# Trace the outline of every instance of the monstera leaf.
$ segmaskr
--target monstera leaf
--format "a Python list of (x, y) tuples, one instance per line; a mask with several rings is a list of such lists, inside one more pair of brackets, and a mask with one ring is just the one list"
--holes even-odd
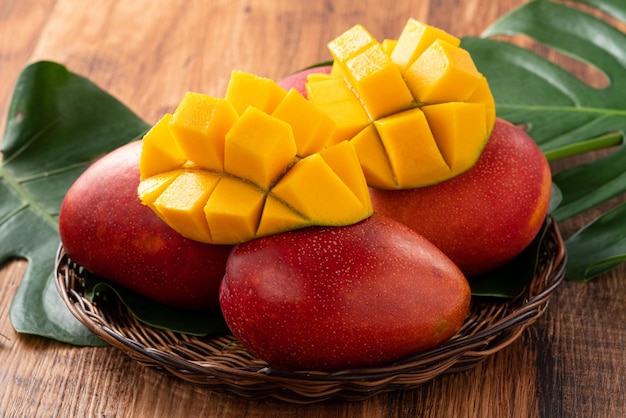
[(37, 334), (77, 344), (98, 344), (94, 337), (69, 313), (50, 278), (53, 271), (56, 249), (59, 244), (57, 217), (60, 204), (69, 186), (95, 158), (135, 138), (147, 129), (147, 125), (118, 101), (86, 79), (70, 72), (59, 64), (48, 62), (37, 62), (25, 68), (18, 80), (8, 114), (6, 129), (0, 150), (3, 157), (0, 170), (0, 264), (12, 258), (22, 258), (28, 260), (28, 267), (12, 303), (10, 313), (14, 328), (19, 332)]
[[(528, 131), (550, 160), (614, 146), (618, 149), (605, 158), (558, 173), (552, 179), (560, 192), (561, 203), (553, 213), (558, 220), (563, 220), (626, 192), (626, 152), (623, 138), (626, 124), (626, 34), (607, 22), (580, 10), (573, 3), (540, 0), (527, 3), (498, 20), (485, 31), (482, 38), (467, 38), (463, 40), (464, 47), (470, 51), (478, 67), (488, 78), (497, 106), (498, 116), (518, 124), (528, 125)], [(626, 221), (623, 215), (626, 208), (620, 207), (594, 221), (565, 243), (570, 254), (566, 276), (573, 280), (590, 280), (626, 259)], [(500, 38), (492, 39), (497, 35), (525, 35), (548, 47), (594, 67), (605, 75), (609, 85), (603, 88), (592, 87), (568, 71), (537, 54)], [(626, 23), (626, 2), (619, 0), (578, 0), (599, 9)]]

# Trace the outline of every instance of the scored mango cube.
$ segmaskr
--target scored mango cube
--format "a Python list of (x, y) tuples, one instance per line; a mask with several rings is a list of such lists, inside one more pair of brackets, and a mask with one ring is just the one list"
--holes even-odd
[[(438, 183), (460, 174), (461, 168), (478, 159), (495, 123), (495, 102), (485, 78), (477, 69), (469, 53), (461, 47), (460, 39), (440, 29), (425, 24), (409, 18), (398, 40), (386, 39), (380, 44), (363, 26), (354, 26), (327, 44), (334, 60), (330, 73), (308, 80), (306, 87), (308, 99), (325, 112), (337, 123), (336, 136), (353, 144), (368, 185), (385, 189), (413, 188)], [(436, 104), (466, 103), (483, 105), (483, 112), (471, 111), (482, 120), (474, 121), (459, 116), (467, 111), (451, 112), (452, 120), (441, 116), (445, 113), (432, 107), (429, 118), (419, 110)], [(471, 139), (467, 144), (458, 145), (459, 136), (464, 130)], [(464, 155), (460, 160), (454, 157), (450, 146), (462, 147), (455, 155)]]
[(343, 63), (376, 43), (376, 39), (361, 25), (357, 24), (340, 35), (330, 42), (328, 44), (328, 48), (334, 60), (339, 63)]
[(370, 200), (368, 187), (355, 150), (353, 144), (348, 141), (344, 141), (340, 143), (322, 150), (319, 154), (330, 168), (334, 171), (362, 203), (364, 207), (368, 207)]
[(269, 235), (300, 228), (311, 225), (310, 220), (296, 211), (285, 201), (278, 199), (274, 196), (268, 195), (265, 201), (260, 221), (256, 235), (261, 236)]
[(322, 73), (312, 73), (307, 75), (307, 82), (309, 83), (313, 83), (319, 81), (323, 81), (331, 79), (334, 79), (334, 76), (332, 74)]
[[(362, 219), (372, 214), (372, 209), (370, 200), (365, 207), (359, 199), (323, 159), (320, 154), (313, 154), (301, 160), (291, 168), (271, 190), (271, 195), (290, 204), (300, 214), (307, 219), (315, 219), (326, 225), (340, 225), (353, 222), (358, 218)], [(303, 189), (307, 193), (302, 193)]]
[(490, 132), (495, 124), (496, 112), (495, 101), (489, 87), (486, 77), (482, 76), (471, 96), (467, 100), (467, 102), (474, 103), (479, 103), (485, 105), (486, 119), (486, 124), (488, 132)]
[(369, 186), (385, 189), (396, 189), (398, 184), (394, 176), (389, 158), (376, 129), (373, 125), (369, 125), (351, 139), (350, 143), (354, 145), (362, 170)]
[[(189, 239), (212, 244), (236, 244), (262, 236), (314, 225), (345, 225), (357, 222), (371, 215), (373, 210), (366, 181), (362, 173), (354, 147), (337, 134), (335, 120), (293, 88), (287, 92), (272, 80), (242, 72), (233, 72), (225, 100), (197, 93), (187, 93), (172, 116), (166, 115), (152, 130), (139, 161), (148, 175), (138, 186), (139, 198), (173, 229)], [(359, 100), (341, 79), (339, 93), (323, 98), (333, 105), (344, 105), (346, 96), (350, 103), (359, 104)], [(365, 110), (359, 105), (362, 125), (369, 123)], [(319, 77), (320, 83), (337, 79)]]
[(252, 185), (231, 177), (223, 177), (212, 191), (204, 208), (204, 212), (210, 231), (212, 240), (226, 244), (234, 244), (248, 240), (256, 234), (260, 217), (266, 195), (264, 191)]
[(159, 173), (140, 181), (138, 188), (138, 195), (143, 204), (154, 208), (154, 202), (173, 181), (181, 174), (186, 171), (183, 169), (175, 169), (175, 170)]
[(442, 30), (410, 18), (406, 24), (397, 41), (390, 55), (392, 61), (400, 67), (403, 72), (434, 42), (439, 38), (455, 46), (460, 46), (460, 39)]
[(440, 152), (439, 147), (431, 131), (430, 125), (423, 112), (418, 107), (376, 121), (375, 126), (390, 161), (396, 188), (408, 188), (424, 186), (430, 184), (431, 179), (443, 178), (449, 175), (451, 171)]
[(188, 92), (184, 96), (169, 121), (170, 128), (185, 158), (204, 168), (211, 170), (223, 170), (224, 148), (225, 135), (237, 120), (238, 116), (232, 104), (226, 100), (194, 92)]
[(478, 84), (482, 76), (478, 71), (468, 52), (445, 41), (437, 40), (427, 48), (425, 52), (404, 72), (404, 77), (413, 94), (419, 102), (429, 104), (456, 101), (465, 101), (472, 93)]
[(335, 129), (333, 137), (329, 139), (329, 143), (333, 144), (348, 140), (370, 123), (369, 119), (366, 115), (362, 106), (359, 101), (351, 101), (349, 102), (339, 102), (320, 104), (319, 108), (331, 116), (333, 120), (337, 123), (337, 128)]
[(177, 176), (153, 203), (154, 210), (165, 222), (182, 235), (191, 239), (203, 242), (211, 242), (212, 238), (204, 212), (204, 207), (208, 198), (220, 177), (212, 173), (197, 170), (185, 172)]
[(350, 88), (341, 78), (326, 78), (307, 83), (306, 87), (308, 99), (313, 103), (334, 121), (336, 125), (333, 138), (329, 139), (329, 143), (337, 143), (343, 140), (348, 140), (366, 126), (370, 123), (370, 119), (364, 107), (359, 99)]
[(139, 168), (141, 180), (156, 174), (176, 168), (185, 163), (186, 159), (171, 132), (169, 125), (172, 115), (170, 114), (165, 114), (148, 132), (144, 137), (142, 143), (142, 154), (145, 158), (141, 158)]
[(268, 188), (294, 161), (297, 150), (292, 130), (289, 124), (250, 106), (242, 115), (232, 128), (226, 135), (225, 146), (224, 168), (226, 172), (241, 178), (246, 179), (261, 187)]
[(482, 150), (488, 139), (489, 135), (486, 124), (485, 105), (478, 103), (450, 102), (449, 103), (437, 104), (421, 107), (426, 117), (443, 156), (454, 174), (460, 174), (473, 166), (481, 154), (475, 150)]
[(243, 71), (233, 71), (226, 89), (225, 99), (231, 103), (240, 116), (249, 107), (254, 107), (267, 113), (271, 113), (285, 96), (287, 91), (281, 87), (273, 80)]
[(297, 150), (297, 156), (302, 157), (315, 153), (324, 148), (335, 133), (336, 123), (325, 113), (306, 99), (296, 89), (290, 89), (284, 99), (281, 101), (272, 114), (272, 116), (286, 122), (291, 126)]
[(241, 71), (232, 71), (224, 100), (190, 93), (171, 116), (165, 116), (146, 137), (140, 162), (143, 172), (138, 191), (142, 201), (174, 229), (189, 238), (212, 244), (234, 244), (262, 236), (313, 225), (352, 225), (373, 213), (368, 186), (395, 189), (418, 187), (443, 181), (471, 167), (479, 157), (495, 122), (495, 103), (488, 84), (456, 37), (410, 19), (399, 39), (379, 42), (362, 26), (356, 25), (328, 44), (334, 61), (330, 74), (309, 75), (306, 86), (306, 98), (295, 90), (285, 90), (272, 80)]
[[(321, 77), (309, 77), (306, 86), (307, 98), (316, 105), (331, 103), (345, 102), (346, 101), (360, 103), (359, 99), (347, 83), (342, 78), (334, 77), (326, 74)], [(365, 123), (369, 121), (364, 110), (362, 110), (363, 117), (361, 121)]]
[(345, 72), (350, 75), (348, 79), (352, 87), (356, 92), (372, 120), (403, 110), (411, 106), (413, 98), (398, 69), (384, 51), (380, 44), (374, 44), (345, 62)]
[(386, 54), (390, 57), (393, 52), (393, 51), (397, 45), (397, 40), (389, 39), (384, 39), (381, 43), (381, 45)]
[(342, 63), (339, 63), (339, 61), (334, 61), (331, 67), (330, 74), (329, 72), (328, 76), (340, 78), (342, 79), (347, 77), (348, 76), (342, 67)]

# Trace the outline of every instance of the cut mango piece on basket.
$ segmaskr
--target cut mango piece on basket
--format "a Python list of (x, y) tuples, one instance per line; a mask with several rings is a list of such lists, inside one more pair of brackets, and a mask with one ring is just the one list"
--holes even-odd
[(460, 40), (440, 29), (409, 19), (398, 39), (379, 42), (361, 25), (356, 25), (330, 42), (328, 47), (334, 61), (330, 75), (309, 78), (306, 87), (309, 100), (332, 118), (337, 125), (334, 142), (346, 140), (354, 144), (368, 184), (373, 187), (385, 189), (403, 189), (420, 187), (438, 183), (462, 173), (472, 167), (480, 156), (494, 126), (496, 114), (494, 101), (486, 79), (477, 69), (469, 53), (460, 47)]
[(366, 180), (360, 165), (355, 146), (347, 141), (337, 141), (338, 123), (295, 90), (286, 91), (269, 79), (242, 72), (232, 72), (225, 99), (192, 92), (187, 93), (172, 114), (167, 114), (144, 136), (140, 164), (141, 181), (137, 191), (141, 200), (172, 228), (190, 239), (213, 244), (236, 244), (258, 237), (314, 225), (340, 226), (355, 223), (370, 216), (373, 212)]

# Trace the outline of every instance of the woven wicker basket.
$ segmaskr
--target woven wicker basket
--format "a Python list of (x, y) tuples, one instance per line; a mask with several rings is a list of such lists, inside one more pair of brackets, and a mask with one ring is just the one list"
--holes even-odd
[(346, 400), (360, 400), (384, 391), (403, 390), (415, 388), (444, 373), (463, 371), (475, 366), (489, 356), (510, 344), (545, 311), (551, 296), (565, 276), (566, 251), (555, 221), (548, 218), (548, 231), (541, 245), (538, 270), (529, 287), (514, 299), (508, 300), (475, 298), (462, 328), (450, 341), (438, 348), (387, 366), (332, 372), (290, 372), (273, 369), (243, 348), (232, 335), (197, 337), (151, 328), (137, 321), (122, 304), (110, 298), (105, 303), (97, 298), (92, 302), (85, 298), (83, 283), (78, 266), (70, 262), (60, 246), (56, 264), (56, 283), (62, 297), (72, 313), (91, 331), (144, 366), (164, 372), (198, 385), (252, 399), (271, 397), (294, 403), (312, 403), (331, 398)]

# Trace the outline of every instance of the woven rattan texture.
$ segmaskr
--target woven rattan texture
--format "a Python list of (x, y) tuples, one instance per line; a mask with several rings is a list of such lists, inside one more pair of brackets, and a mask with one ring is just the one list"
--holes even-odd
[(387, 366), (353, 370), (344, 370), (330, 373), (313, 371), (293, 372), (273, 369), (243, 348), (232, 335), (197, 337), (151, 328), (137, 321), (122, 304), (111, 298), (88, 300), (84, 293), (82, 269), (68, 259), (61, 245), (56, 260), (56, 284), (63, 299), (74, 316), (94, 333), (113, 346), (122, 350), (141, 365), (167, 373), (198, 385), (252, 399), (271, 397), (294, 403), (312, 403), (332, 398), (346, 400), (360, 400), (384, 391), (406, 390), (418, 387), (444, 373), (457, 372), (476, 366), (487, 357), (509, 345), (545, 311), (551, 296), (564, 277), (566, 260), (565, 246), (555, 221), (548, 218), (548, 231), (541, 244), (539, 266), (531, 284), (515, 299), (508, 300), (485, 298), (474, 298), (464, 324), (455, 337), (441, 347)]

